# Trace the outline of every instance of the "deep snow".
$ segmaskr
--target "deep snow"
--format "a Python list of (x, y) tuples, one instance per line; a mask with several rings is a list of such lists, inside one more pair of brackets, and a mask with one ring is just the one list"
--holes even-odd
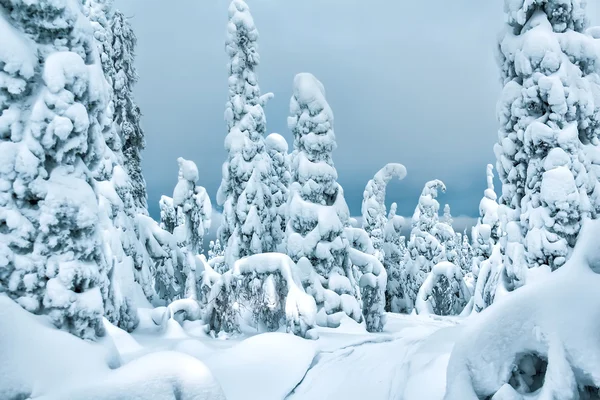
[(335, 398), (354, 399), (442, 399), (445, 386), (445, 369), (454, 340), (461, 328), (455, 320), (426, 316), (413, 316), (389, 314), (385, 332), (375, 334), (366, 332), (364, 326), (346, 317), (339, 328), (318, 328), (319, 340), (308, 340), (280, 332), (230, 338), (225, 340), (208, 336), (199, 322), (185, 321), (182, 326), (171, 318), (162, 328), (151, 323), (150, 310), (141, 309), (140, 327), (131, 335), (105, 321), (107, 336), (97, 343), (83, 341), (52, 327), (45, 317), (31, 315), (5, 296), (0, 296), (0, 398), (28, 398), (49, 400), (68, 399), (119, 399), (127, 392), (128, 399), (189, 399), (261, 400)]

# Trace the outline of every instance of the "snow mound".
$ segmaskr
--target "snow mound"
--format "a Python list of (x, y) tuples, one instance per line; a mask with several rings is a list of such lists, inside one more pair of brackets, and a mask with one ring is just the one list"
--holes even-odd
[(316, 353), (316, 342), (305, 340), (295, 336), (279, 333), (268, 333), (252, 337), (214, 357), (209, 357), (206, 362), (223, 387), (228, 400), (244, 400), (248, 399), (277, 400), (285, 398), (302, 379), (309, 368)]
[(463, 400), (484, 398), (505, 399), (570, 399), (589, 398), (591, 393), (597, 393), (600, 386), (600, 297), (597, 290), (600, 284), (598, 245), (597, 239), (600, 234), (600, 221), (587, 220), (580, 234), (579, 240), (571, 258), (564, 266), (541, 281), (534, 282), (515, 291), (469, 321), (453, 350), (448, 367), (446, 400)]
[(62, 391), (58, 395), (40, 397), (39, 400), (58, 400), (67, 398), (71, 400), (115, 400), (119, 399), (138, 400), (154, 399), (167, 400), (225, 400), (226, 398), (220, 386), (206, 366), (201, 362), (191, 356), (175, 352), (156, 352), (135, 360), (121, 368), (108, 374), (102, 378), (93, 380), (93, 383), (74, 389)]
[(101, 345), (83, 341), (66, 332), (57, 330), (50, 323), (48, 317), (35, 316), (26, 311), (5, 295), (0, 294), (0, 399), (16, 399), (33, 397), (58, 387), (66, 386), (81, 381), (92, 380), (96, 377), (109, 372), (109, 367), (117, 367), (120, 363), (117, 355)]

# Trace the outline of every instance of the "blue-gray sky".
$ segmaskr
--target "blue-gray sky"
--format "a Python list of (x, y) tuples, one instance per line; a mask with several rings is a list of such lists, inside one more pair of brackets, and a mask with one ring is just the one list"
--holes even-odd
[[(485, 164), (495, 162), (493, 147), (497, 137), (496, 101), (501, 89), (494, 54), (495, 44), (504, 19), (503, 2), (499, 0), (439, 0), (417, 1), (381, 0), (247, 0), (260, 33), (261, 64), (258, 72), (262, 91), (276, 94), (266, 108), (268, 131), (281, 133), (291, 145), (292, 139), (286, 124), (294, 74), (309, 71), (324, 83), (334, 115), (338, 148), (334, 154), (334, 162), (352, 214), (359, 215), (364, 185), (386, 162), (401, 162), (407, 167), (408, 175), (404, 181), (390, 184), (387, 199), (399, 203), (399, 214), (411, 215), (426, 180), (442, 179), (449, 189), (440, 198), (440, 203), (450, 203), (454, 215), (476, 216), (485, 185)], [(142, 111), (147, 143), (143, 165), (148, 188), (150, 210), (155, 217), (160, 194), (171, 195), (177, 179), (177, 156), (195, 160), (200, 170), (199, 184), (206, 187), (213, 201), (221, 178), (221, 166), (227, 155), (222, 145), (226, 132), (223, 115), (227, 94), (226, 56), (224, 45), (229, 0), (116, 0), (116, 5), (130, 18), (138, 39), (136, 64), (140, 78), (135, 94)], [(600, 21), (600, 0), (589, 0), (588, 11), (594, 22)]]

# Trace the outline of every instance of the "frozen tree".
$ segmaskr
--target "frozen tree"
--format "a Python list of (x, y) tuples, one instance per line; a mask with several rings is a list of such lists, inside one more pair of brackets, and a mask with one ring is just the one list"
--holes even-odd
[(225, 248), (227, 264), (230, 268), (234, 261), (240, 258), (273, 250), (272, 226), (273, 222), (272, 211), (271, 178), (273, 174), (273, 167), (265, 146), (266, 120), (263, 107), (271, 94), (261, 96), (256, 73), (259, 60), (257, 41), (258, 33), (248, 7), (242, 0), (233, 0), (229, 8), (229, 20), (227, 33), (226, 50), (229, 57), (229, 100), (226, 106), (225, 118), (229, 132), (224, 143), (229, 156), (222, 169), (223, 177), (217, 196), (218, 205), (223, 206), (223, 221), (218, 235)]
[(367, 331), (372, 332), (381, 332), (386, 322), (385, 310), (386, 296), (387, 274), (383, 265), (375, 255), (376, 252), (370, 238), (364, 229), (351, 227), (346, 227), (344, 232), (349, 241), (350, 245), (348, 251), (349, 259), (353, 270), (357, 272), (362, 304), (362, 314), (364, 318)]
[(218, 238), (214, 241), (210, 241), (209, 246), (208, 255), (208, 259), (207, 261), (210, 265), (213, 270), (220, 274), (226, 273), (226, 265), (224, 259), (224, 251)]
[[(495, 148), (498, 170), (504, 189), (499, 203), (507, 208), (501, 212), (506, 216), (504, 231), (511, 231), (511, 243), (523, 243), (528, 267), (545, 266), (555, 269), (564, 264), (575, 242), (583, 218), (596, 214), (593, 200), (598, 195), (598, 181), (590, 172), (591, 165), (586, 153), (586, 146), (598, 143), (600, 108), (596, 102), (599, 84), (592, 37), (583, 33), (586, 24), (584, 2), (577, 0), (505, 1), (508, 27), (500, 39), (498, 54), (504, 88), (498, 104), (498, 117), (500, 122), (499, 141)], [(518, 286), (520, 268), (507, 269), (507, 279)]]
[(404, 290), (402, 278), (406, 260), (406, 246), (405, 237), (401, 235), (401, 231), (404, 225), (404, 219), (400, 216), (396, 215), (397, 204), (393, 203), (390, 208), (390, 212), (384, 230), (384, 241), (382, 249), (384, 256), (383, 264), (387, 273), (386, 302), (386, 310), (391, 312), (398, 313), (406, 311)]
[(384, 230), (387, 222), (385, 201), (386, 189), (388, 183), (395, 177), (402, 181), (406, 175), (406, 169), (403, 165), (390, 163), (376, 173), (373, 179), (367, 183), (363, 196), (362, 209), (363, 223), (363, 227), (369, 235), (376, 251), (376, 255), (381, 262), (384, 258), (382, 252), (384, 240)]
[(499, 209), (493, 183), (493, 166), (488, 163), (486, 172), (487, 174), (487, 188), (484, 192), (484, 196), (480, 202), (479, 209), (480, 216), (476, 225), (472, 229), (471, 235), (473, 244), (472, 246), (473, 258), (472, 271), (477, 277), (481, 262), (490, 257), (494, 246), (499, 240), (501, 235), (500, 230), (500, 222)]
[(165, 230), (172, 234), (174, 230), (178, 224), (176, 211), (173, 205), (173, 199), (170, 197), (162, 195), (159, 202), (160, 214), (160, 228)]
[(358, 288), (348, 257), (349, 243), (343, 229), (349, 226), (349, 212), (341, 187), (337, 182), (337, 173), (332, 160), (332, 153), (336, 146), (335, 136), (333, 128), (333, 113), (326, 100), (324, 86), (312, 75), (307, 73), (297, 74), (294, 80), (294, 93), (290, 103), (291, 115), (288, 119), (288, 125), (294, 136), (294, 150), (291, 156), (292, 183), (290, 187), (289, 212), (288, 226), (286, 230), (288, 255), (297, 263), (304, 276), (303, 281), (308, 293), (314, 296), (320, 309), (319, 325), (334, 326), (339, 322), (339, 314), (345, 313), (360, 321), (360, 308), (356, 300)]
[(136, 213), (147, 214), (147, 201), (146, 184), (142, 172), (141, 163), (142, 159), (141, 154), (145, 146), (144, 133), (140, 125), (141, 113), (139, 108), (135, 102), (133, 94), (133, 87), (137, 81), (138, 77), (134, 66), (135, 50), (137, 39), (128, 21), (121, 12), (116, 11), (112, 17), (110, 28), (112, 35), (111, 45), (112, 55), (112, 67), (114, 74), (112, 81), (115, 129), (122, 143), (122, 150), (124, 161), (124, 166), (131, 180), (132, 194)]
[(472, 249), (466, 229), (465, 230), (462, 235), (457, 232), (457, 240), (460, 244), (460, 248), (459, 257), (460, 258), (459, 265), (465, 276), (468, 273), (472, 272), (473, 257), (473, 253)]
[(439, 191), (445, 192), (445, 185), (439, 180), (434, 180), (426, 183), (412, 218), (412, 228), (408, 245), (408, 258), (403, 280), (407, 305), (407, 309), (410, 313), (414, 306), (417, 294), (427, 275), (435, 265), (444, 260), (444, 248), (434, 233), (439, 221), (439, 204), (436, 199)]
[(186, 248), (194, 255), (199, 254), (203, 247), (203, 242), (204, 236), (210, 227), (212, 208), (210, 200), (204, 188), (196, 185), (199, 177), (196, 164), (192, 161), (181, 158), (178, 158), (179, 170), (179, 179), (173, 193), (172, 206), (176, 211), (177, 219), (177, 225), (174, 231), (176, 236), (183, 238), (180, 242), (185, 244)]
[(415, 305), (415, 309), (418, 314), (455, 315), (461, 314), (471, 299), (471, 293), (464, 281), (462, 272), (460, 268), (452, 263), (447, 261), (443, 261), (435, 265), (428, 274), (418, 293)]
[(451, 213), (450, 205), (449, 204), (445, 204), (444, 208), (444, 212), (442, 222), (452, 227), (454, 221), (453, 220)]
[(210, 227), (212, 208), (210, 200), (204, 188), (195, 185), (199, 177), (196, 163), (179, 157), (178, 161), (179, 167), (179, 180), (174, 190), (173, 197), (173, 206), (176, 211), (177, 226), (174, 230), (174, 235), (186, 258), (183, 268), (182, 275), (186, 276), (185, 291), (181, 294), (185, 297), (197, 299), (196, 255), (202, 250), (204, 235)]
[(274, 173), (271, 180), (271, 191), (274, 211), (273, 214), (274, 219), (272, 229), (274, 249), (284, 252), (285, 240), (285, 229), (287, 222), (287, 206), (289, 187), (291, 178), (288, 153), (288, 145), (285, 139), (279, 134), (271, 133), (265, 140), (267, 152), (272, 162)]
[(444, 255), (443, 259), (457, 265), (459, 261), (459, 243), (457, 241), (456, 234), (452, 226), (453, 220), (450, 209), (450, 207), (447, 203), (444, 207), (443, 219), (435, 225), (433, 232), (444, 248)]
[(49, 315), (54, 324), (81, 337), (92, 339), (103, 332), (102, 318), (105, 306), (115, 311), (113, 315), (129, 328), (136, 323), (136, 317), (126, 298), (121, 297), (118, 305), (109, 286), (110, 280), (124, 276), (116, 268), (116, 258), (108, 257), (103, 216), (99, 206), (95, 171), (105, 162), (106, 145), (103, 135), (107, 119), (106, 113), (109, 91), (103, 76), (101, 61), (88, 20), (83, 16), (81, 4), (71, 1), (35, 2), (7, 0), (0, 3), (4, 12), (0, 16), (0, 64), (3, 69), (0, 85), (0, 187), (0, 288), (29, 311)]
[(500, 240), (502, 236), (501, 223), (499, 212), (499, 207), (493, 183), (493, 166), (488, 163), (486, 172), (487, 176), (487, 188), (484, 192), (484, 196), (480, 202), (479, 210), (480, 216), (475, 227), (472, 228), (473, 256), (472, 273), (476, 279), (474, 311), (478, 312), (490, 305), (494, 298), (495, 291), (502, 268), (502, 258)]

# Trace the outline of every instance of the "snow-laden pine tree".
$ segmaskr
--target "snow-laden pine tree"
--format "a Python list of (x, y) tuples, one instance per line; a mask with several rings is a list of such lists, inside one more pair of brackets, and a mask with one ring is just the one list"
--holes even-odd
[[(498, 117), (500, 122), (499, 141), (495, 148), (498, 170), (504, 189), (499, 203), (505, 207), (506, 224), (517, 224), (519, 228), (506, 226), (504, 230), (511, 231), (511, 243), (523, 242), (529, 267), (544, 266), (556, 269), (565, 263), (576, 240), (583, 218), (596, 214), (594, 203), (598, 192), (597, 178), (590, 171), (592, 167), (585, 147), (598, 141), (600, 107), (596, 103), (598, 86), (597, 57), (592, 37), (583, 33), (586, 25), (585, 2), (578, 0), (557, 0), (519, 1), (505, 0), (508, 26), (500, 40), (498, 51), (504, 89), (498, 104)], [(514, 272), (507, 268), (507, 281), (517, 281), (518, 267)]]
[(360, 309), (356, 300), (357, 292), (357, 284), (348, 257), (349, 242), (344, 233), (344, 229), (349, 226), (349, 210), (344, 198), (343, 190), (337, 182), (337, 173), (332, 158), (332, 153), (336, 146), (333, 124), (334, 120), (333, 113), (325, 98), (325, 88), (312, 74), (303, 73), (297, 75), (294, 80), (294, 91), (290, 103), (291, 115), (288, 119), (288, 125), (294, 136), (294, 150), (291, 156), (292, 183), (290, 187), (289, 214), (288, 225), (286, 230), (288, 255), (297, 263), (308, 293), (314, 296), (320, 311), (320, 325), (334, 325), (340, 320), (335, 314), (345, 313), (360, 321)]
[(287, 203), (289, 195), (289, 187), (291, 179), (288, 152), (288, 143), (280, 134), (272, 133), (265, 140), (267, 152), (271, 160), (273, 167), (273, 174), (271, 178), (271, 191), (273, 206), (273, 217), (274, 217), (272, 229), (273, 241), (273, 249), (281, 252), (285, 252), (285, 228), (287, 224)]
[(242, 0), (232, 0), (229, 9), (229, 20), (227, 32), (226, 49), (229, 59), (229, 99), (226, 106), (225, 117), (228, 133), (224, 143), (229, 156), (222, 169), (223, 177), (217, 196), (218, 205), (223, 206), (223, 220), (218, 235), (221, 242), (225, 247), (226, 261), (230, 268), (237, 259), (254, 254), (273, 251), (272, 224), (272, 199), (270, 182), (273, 171), (271, 160), (265, 148), (266, 121), (263, 106), (273, 94), (261, 95), (256, 72), (259, 63), (258, 46), (258, 33), (248, 7)]
[(176, 211), (178, 224), (174, 230), (174, 235), (178, 243), (182, 245), (182, 250), (187, 259), (181, 275), (186, 276), (186, 284), (185, 291), (182, 296), (193, 298), (197, 298), (196, 288), (197, 284), (195, 257), (202, 251), (204, 236), (210, 227), (212, 208), (210, 199), (203, 187), (196, 186), (199, 176), (197, 167), (194, 162), (180, 157), (178, 161), (179, 167), (179, 179), (173, 194), (173, 206)]
[(176, 209), (173, 205), (173, 198), (168, 196), (162, 195), (159, 202), (160, 214), (160, 228), (167, 231), (172, 234), (178, 225)]
[[(474, 311), (479, 312), (493, 302), (498, 281), (503, 269), (500, 240), (502, 236), (501, 222), (499, 212), (499, 207), (493, 183), (493, 166), (489, 163), (486, 170), (487, 186), (484, 192), (484, 196), (480, 202), (479, 209), (480, 216), (476, 225), (472, 228), (473, 256), (472, 272), (476, 282), (474, 297)], [(514, 276), (520, 276), (519, 272)]]
[(443, 216), (434, 229), (434, 235), (438, 238), (444, 249), (444, 255), (443, 259), (457, 265), (459, 264), (459, 253), (456, 238), (456, 234), (452, 226), (453, 220), (451, 213), (450, 207), (447, 203), (444, 207), (444, 212)]
[(0, 36), (4, 45), (0, 49), (0, 63), (3, 67), (3, 77), (0, 81), (0, 188), (0, 289), (29, 311), (49, 315), (54, 324), (81, 337), (92, 339), (103, 332), (102, 317), (105, 305), (116, 306), (116, 314), (126, 313), (116, 318), (135, 324), (135, 316), (124, 300), (120, 305), (113, 304), (109, 288), (109, 276), (114, 273), (114, 260), (106, 258), (106, 247), (93, 172), (103, 164), (106, 145), (103, 137), (109, 93), (91, 26), (82, 12), (82, 3), (64, 0), (38, 2), (7, 0), (0, 3)]
[(390, 208), (387, 222), (384, 229), (384, 242), (382, 247), (384, 258), (383, 262), (387, 273), (386, 304), (386, 310), (395, 313), (406, 312), (404, 289), (402, 280), (403, 272), (405, 267), (406, 247), (405, 237), (400, 235), (405, 222), (403, 217), (396, 215), (397, 204), (393, 203)]
[(476, 226), (473, 227), (471, 232), (472, 242), (472, 250), (473, 256), (472, 271), (476, 278), (480, 268), (480, 264), (491, 256), (493, 248), (499, 241), (501, 234), (499, 207), (497, 201), (497, 196), (494, 190), (493, 179), (493, 166), (489, 163), (486, 170), (487, 186), (484, 192), (484, 196), (480, 202), (479, 209), (479, 217)]
[(376, 252), (376, 255), (381, 262), (384, 258), (382, 250), (385, 239), (384, 234), (385, 226), (388, 220), (386, 214), (385, 197), (387, 184), (395, 177), (402, 181), (406, 175), (406, 169), (402, 164), (390, 163), (385, 166), (375, 174), (374, 178), (368, 182), (363, 193), (362, 211), (363, 223), (363, 227), (366, 231), (371, 239)]
[(141, 161), (142, 161), (141, 153), (145, 147), (144, 133), (140, 124), (141, 112), (134, 99), (133, 88), (138, 78), (134, 63), (137, 40), (129, 22), (121, 12), (116, 11), (112, 17), (110, 25), (112, 37), (111, 46), (114, 75), (112, 79), (115, 129), (122, 143), (122, 150), (124, 161), (124, 167), (129, 176), (132, 188), (131, 193), (135, 207), (135, 212), (147, 215), (147, 202), (146, 183), (142, 173)]
[(174, 190), (172, 203), (177, 215), (177, 225), (175, 229), (175, 236), (183, 238), (179, 241), (185, 244), (186, 249), (194, 256), (198, 254), (202, 251), (204, 237), (210, 227), (212, 208), (209, 196), (204, 188), (200, 186), (196, 186), (199, 176), (198, 170), (196, 164), (192, 161), (184, 159), (180, 157), (178, 160), (179, 169), (178, 182)]
[(407, 304), (407, 311), (411, 312), (415, 303), (417, 294), (427, 275), (436, 264), (444, 260), (444, 248), (438, 239), (435, 234), (436, 227), (439, 222), (439, 204), (436, 198), (439, 191), (445, 192), (446, 188), (442, 181), (438, 180), (434, 180), (426, 183), (412, 218), (412, 228), (409, 241), (407, 247), (409, 259), (407, 261), (403, 279), (403, 285), (405, 289), (405, 296)]

